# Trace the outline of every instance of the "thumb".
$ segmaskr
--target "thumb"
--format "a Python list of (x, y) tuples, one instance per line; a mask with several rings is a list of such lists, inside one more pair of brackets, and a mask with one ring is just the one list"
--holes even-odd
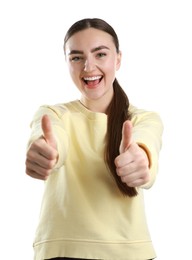
[(45, 141), (49, 144), (54, 148), (56, 148), (56, 143), (52, 129), (51, 121), (48, 115), (44, 115), (42, 118), (41, 122), (41, 126), (42, 128), (43, 134)]
[(124, 153), (129, 147), (131, 145), (132, 139), (132, 124), (130, 120), (128, 120), (123, 123), (122, 132), (122, 138), (119, 151), (120, 151), (120, 154)]

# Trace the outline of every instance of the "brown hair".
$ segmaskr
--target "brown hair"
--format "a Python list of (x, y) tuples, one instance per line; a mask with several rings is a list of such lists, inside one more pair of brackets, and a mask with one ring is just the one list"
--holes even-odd
[[(128, 110), (129, 106), (129, 102), (128, 98), (126, 94), (121, 87), (116, 78), (113, 83), (114, 93), (113, 98), (107, 110), (108, 119), (107, 128), (106, 140), (105, 155), (105, 160), (109, 168), (112, 175), (115, 180), (118, 187), (123, 194), (130, 197), (137, 195), (136, 189), (128, 186), (122, 182), (120, 178), (116, 172), (116, 167), (114, 162), (115, 158), (119, 155), (119, 149), (122, 136), (122, 128), (123, 124), (127, 119), (131, 119), (131, 116)], [(69, 29), (66, 34), (64, 40), (64, 52), (66, 43), (71, 36), (76, 33), (82, 30), (89, 28), (93, 28), (101, 30), (111, 35), (113, 38), (117, 53), (119, 53), (119, 41), (116, 33), (112, 27), (108, 23), (101, 19), (95, 18), (86, 18), (88, 19), (83, 19), (74, 23)]]

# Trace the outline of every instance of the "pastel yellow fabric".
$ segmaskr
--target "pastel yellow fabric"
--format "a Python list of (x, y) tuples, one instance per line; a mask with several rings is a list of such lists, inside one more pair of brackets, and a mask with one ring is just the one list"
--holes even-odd
[(143, 197), (143, 188), (147, 188), (151, 187), (155, 180), (158, 169), (158, 160), (163, 129), (162, 122), (158, 114), (138, 109), (133, 106), (129, 106), (132, 114), (133, 132), (133, 139), (147, 152), (150, 162), (151, 179), (148, 184), (138, 189), (139, 195), (133, 198), (124, 197), (118, 189), (105, 164), (103, 158), (107, 121), (106, 114), (92, 112), (88, 110), (78, 101), (74, 101), (69, 103), (52, 106), (43, 106), (37, 111), (31, 124), (32, 132), (29, 144), (42, 134), (40, 124), (42, 115), (48, 114), (52, 121), (55, 137), (57, 141), (59, 154), (59, 159), (55, 168), (50, 176), (45, 183), (45, 187), (40, 216), (34, 243), (34, 260), (42, 260), (57, 257), (69, 257), (91, 259), (116, 260), (141, 260), (155, 258), (156, 254), (150, 236), (146, 220)]

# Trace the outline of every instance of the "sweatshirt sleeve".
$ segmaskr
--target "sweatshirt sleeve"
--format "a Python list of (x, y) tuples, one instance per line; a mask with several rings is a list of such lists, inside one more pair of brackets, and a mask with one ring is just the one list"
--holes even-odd
[(148, 111), (140, 109), (138, 109), (134, 106), (130, 106), (130, 111), (132, 115), (133, 133), (133, 140), (141, 147), (145, 150), (148, 156), (149, 160), (149, 165), (151, 177), (149, 182), (142, 186), (142, 188), (146, 188), (146, 189), (150, 188), (153, 184), (155, 180), (157, 172), (158, 172), (158, 165), (159, 155), (162, 145), (163, 124), (161, 119), (158, 113), (152, 111)]
[(39, 108), (34, 115), (32, 121), (30, 125), (31, 129), (31, 134), (29, 140), (28, 139), (27, 149), (30, 147), (31, 143), (37, 139), (43, 134), (41, 126), (41, 120), (43, 115), (48, 115), (51, 121), (53, 132), (57, 143), (57, 147), (59, 155), (59, 158), (56, 165), (55, 164), (55, 168), (60, 168), (64, 163), (67, 155), (68, 145), (68, 138), (67, 134), (65, 130), (64, 122), (63, 118), (65, 117), (65, 113), (66, 111), (64, 108), (60, 107), (44, 105)]

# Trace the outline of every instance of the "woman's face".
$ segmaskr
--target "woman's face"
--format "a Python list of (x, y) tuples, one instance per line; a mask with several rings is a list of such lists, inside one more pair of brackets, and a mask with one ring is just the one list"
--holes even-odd
[(121, 53), (117, 53), (113, 40), (112, 36), (109, 34), (100, 30), (92, 28), (89, 28), (76, 33), (70, 37), (66, 44), (66, 59), (71, 77), (73, 81), (81, 93), (82, 95), (81, 102), (87, 107), (92, 110), (100, 112), (105, 112), (112, 98), (113, 94), (113, 82), (115, 78), (115, 72), (119, 69), (121, 60)]

